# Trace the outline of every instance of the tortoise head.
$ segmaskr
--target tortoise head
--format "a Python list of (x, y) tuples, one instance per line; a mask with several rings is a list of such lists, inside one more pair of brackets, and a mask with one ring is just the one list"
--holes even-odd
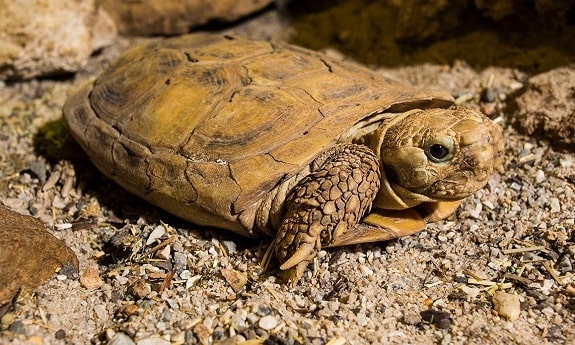
[(446, 201), (463, 199), (485, 185), (495, 169), (501, 169), (504, 143), (500, 128), (484, 115), (469, 109), (459, 107), (452, 109), (439, 109), (415, 110), (400, 114), (381, 126), (373, 137), (372, 148), (381, 159), (382, 186), (373, 206), (386, 209), (397, 209), (408, 208), (424, 202)]

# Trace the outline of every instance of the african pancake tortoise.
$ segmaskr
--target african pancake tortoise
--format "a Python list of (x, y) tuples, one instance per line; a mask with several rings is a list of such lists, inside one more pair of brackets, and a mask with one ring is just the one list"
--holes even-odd
[(291, 45), (203, 33), (161, 40), (128, 50), (94, 81), (70, 97), (64, 108), (64, 115), (72, 134), (102, 172), (127, 190), (176, 215), (197, 224), (230, 230), (246, 236), (257, 237), (266, 234), (275, 237), (263, 260), (267, 263), (276, 256), (285, 277), (292, 282), (298, 280), (307, 265), (322, 247), (386, 240), (420, 231), (427, 221), (436, 221), (452, 214), (461, 200), (483, 186), (502, 161), (503, 140), (500, 128), (482, 114), (462, 107), (454, 107), (452, 96), (443, 92), (417, 89), (399, 84), (363, 67)]

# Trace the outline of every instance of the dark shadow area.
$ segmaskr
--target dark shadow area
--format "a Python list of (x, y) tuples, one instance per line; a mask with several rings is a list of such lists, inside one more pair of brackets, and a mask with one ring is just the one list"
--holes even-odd
[(537, 73), (575, 62), (575, 5), (573, 1), (557, 2), (544, 9), (538, 1), (505, 1), (500, 3), (511, 4), (513, 8), (500, 8), (488, 1), (461, 1), (438, 5), (434, 1), (418, 2), (405, 2), (399, 7), (389, 0), (358, 0), (318, 1), (292, 0), (284, 7), (285, 15), (289, 17), (295, 30), (292, 42), (312, 49), (335, 48), (359, 62), (370, 65), (391, 67), (425, 63), (450, 64), (457, 60), (462, 60), (478, 69), (493, 66), (517, 68), (530, 73)]
[(68, 160), (73, 164), (76, 175), (76, 185), (80, 186), (83, 192), (96, 197), (103, 208), (111, 210), (116, 218), (134, 223), (143, 215), (147, 221), (155, 222), (168, 217), (175, 217), (167, 213), (161, 214), (163, 211), (134, 196), (126, 191), (103, 175), (92, 163), (87, 155), (71, 136), (62, 118), (54, 121), (48, 122), (40, 128), (34, 137), (34, 147), (36, 154), (45, 158), (52, 166), (63, 160)]
[(104, 211), (109, 223), (113, 224), (118, 229), (123, 227), (127, 223), (136, 224), (139, 218), (143, 218), (148, 224), (159, 224), (163, 221), (177, 230), (193, 231), (193, 236), (200, 236), (205, 239), (215, 238), (221, 241), (233, 241), (237, 246), (238, 251), (256, 247), (267, 239), (251, 239), (241, 236), (229, 231), (200, 226), (177, 217), (161, 209), (130, 193), (102, 174), (90, 160), (88, 156), (72, 137), (64, 123), (63, 117), (57, 120), (49, 122), (40, 128), (34, 137), (34, 146), (36, 154), (43, 157), (53, 166), (62, 160), (70, 161), (74, 167), (76, 178), (76, 186), (80, 186), (82, 193), (96, 198)]

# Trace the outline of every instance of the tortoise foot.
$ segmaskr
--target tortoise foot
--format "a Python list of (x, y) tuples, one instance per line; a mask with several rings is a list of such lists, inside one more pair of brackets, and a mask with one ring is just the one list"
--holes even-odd
[[(363, 215), (369, 210), (379, 187), (380, 179), (377, 158), (369, 148), (359, 145), (345, 144), (336, 146), (318, 157), (312, 164), (312, 173), (304, 178), (293, 190), (286, 201), (287, 211), (270, 249), (280, 261), (280, 268), (291, 283), (295, 283), (301, 276), (307, 266), (323, 246), (328, 246), (358, 223)], [(269, 254), (263, 260), (269, 263)]]

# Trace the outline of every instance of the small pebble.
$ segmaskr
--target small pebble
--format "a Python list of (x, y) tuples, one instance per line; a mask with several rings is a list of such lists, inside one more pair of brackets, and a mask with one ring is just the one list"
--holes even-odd
[(99, 275), (98, 268), (94, 266), (88, 266), (82, 273), (79, 279), (81, 286), (89, 290), (97, 289), (104, 285), (103, 281)]
[(120, 276), (119, 275), (115, 277), (116, 281), (121, 285), (126, 285), (128, 283), (129, 279), (128, 277)]
[(231, 241), (222, 241), (221, 243), (223, 244), (227, 251), (229, 255), (232, 255), (237, 252), (237, 246), (235, 242)]
[(7, 328), (14, 322), (15, 318), (14, 314), (10, 313), (7, 313), (0, 318), (0, 329), (5, 329)]
[(490, 103), (495, 101), (497, 98), (499, 92), (497, 88), (489, 87), (487, 87), (482, 90), (481, 95), (481, 101)]
[(230, 269), (221, 269), (220, 272), (221, 274), (235, 292), (237, 292), (241, 291), (246, 284), (247, 282), (247, 276), (243, 273), (236, 270)]
[(416, 325), (422, 322), (422, 316), (416, 313), (406, 313), (403, 318), (403, 322), (408, 325)]
[(191, 272), (189, 270), (186, 270), (182, 271), (179, 275), (181, 279), (185, 279), (185, 280), (189, 279), (193, 276)]
[(524, 85), (524, 84), (518, 81), (514, 81), (509, 84), (509, 88), (512, 90), (517, 90), (523, 87)]
[(268, 315), (273, 311), (266, 305), (256, 304), (253, 311), (258, 315), (263, 317), (264, 316)]
[(147, 247), (148, 246), (152, 244), (157, 240), (161, 238), (166, 232), (165, 226), (163, 225), (158, 225), (152, 232), (149, 236), (146, 242)]
[(160, 337), (152, 337), (148, 338), (142, 339), (136, 342), (137, 345), (170, 345), (170, 341)]
[(156, 256), (157, 258), (166, 260), (170, 259), (171, 248), (170, 245), (166, 245), (163, 249), (156, 253)]
[(175, 243), (173, 247), (174, 251), (172, 261), (174, 263), (175, 269), (179, 272), (183, 271), (187, 269), (187, 259), (186, 254), (181, 252), (177, 247), (178, 247)]
[(202, 323), (197, 323), (193, 328), (193, 334), (198, 340), (200, 344), (206, 344), (210, 343), (210, 332), (207, 326)]
[(11, 323), (8, 329), (13, 333), (16, 334), (26, 334), (26, 332), (23, 322), (18, 320)]
[(493, 301), (495, 311), (502, 317), (509, 319), (511, 321), (518, 319), (520, 315), (520, 301), (518, 296), (514, 294), (507, 293), (501, 290), (494, 293), (492, 299), (492, 303)]
[(149, 283), (147, 283), (144, 279), (140, 279), (130, 286), (128, 290), (130, 294), (131, 294), (139, 299), (142, 299), (148, 296), (151, 292), (151, 287)]
[(94, 305), (93, 310), (98, 319), (103, 320), (107, 319), (108, 315), (107, 309), (105, 304), (96, 304), (98, 305)]
[(41, 337), (39, 336), (31, 336), (28, 340), (29, 344), (34, 345), (43, 345), (43, 341)]
[(482, 113), (489, 117), (493, 117), (496, 110), (496, 103), (485, 103), (481, 105), (480, 109)]
[(277, 327), (278, 323), (277, 319), (273, 316), (271, 315), (267, 315), (260, 319), (258, 323), (259, 328), (263, 329), (264, 330), (269, 330), (273, 329)]
[(469, 300), (472, 300), (476, 298), (479, 294), (480, 293), (480, 289), (475, 287), (471, 287), (466, 285), (464, 285), (460, 287), (461, 291), (463, 291), (467, 296)]
[(66, 338), (66, 331), (63, 329), (61, 329), (55, 332), (55, 339), (61, 340)]
[(372, 276), (374, 275), (374, 271), (370, 268), (366, 266), (362, 265), (360, 268), (362, 272), (365, 276)]
[(247, 311), (243, 310), (244, 309), (240, 309), (235, 312), (235, 313), (231, 318), (231, 324), (235, 330), (240, 331), (241, 331), (245, 330), (248, 326), (246, 323), (247, 315)]
[(126, 305), (121, 308), (120, 309), (121, 312), (127, 316), (133, 315), (137, 313), (138, 309), (138, 306), (135, 304), (129, 304), (127, 305)]
[(432, 324), (441, 329), (448, 329), (451, 327), (452, 321), (449, 313), (433, 309), (423, 310), (420, 314), (423, 320)]

